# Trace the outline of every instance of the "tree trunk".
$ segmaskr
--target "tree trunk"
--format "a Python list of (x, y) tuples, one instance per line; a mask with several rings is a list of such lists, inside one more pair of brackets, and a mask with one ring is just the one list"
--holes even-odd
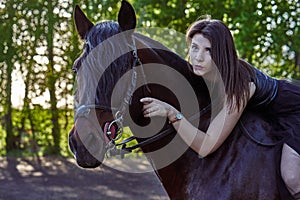
[[(11, 92), (12, 80), (12, 74), (14, 63), (13, 65), (14, 50), (12, 38), (13, 38), (13, 32), (12, 27), (11, 25), (8, 29), (7, 45), (8, 49), (7, 51), (6, 74), (6, 86), (5, 91), (6, 95), (5, 104), (5, 117), (6, 143), (6, 152), (12, 151), (14, 148), (13, 125), (12, 124), (12, 105), (11, 98), (12, 90)], [(10, 20), (10, 24), (12, 25), (15, 12), (13, 8), (14, 1), (10, 1), (6, 4), (8, 4), (8, 16), (9, 14), (8, 20)]]
[(49, 1), (48, 2), (48, 25), (47, 42), (48, 55), (49, 63), (48, 68), (49, 72), (48, 77), (48, 86), (50, 94), (50, 106), (52, 126), (52, 134), (54, 142), (54, 145), (51, 150), (51, 153), (55, 154), (59, 154), (60, 150), (60, 129), (58, 120), (59, 118), (57, 106), (57, 101), (55, 92), (56, 90), (55, 85), (57, 77), (56, 76), (54, 66), (54, 51), (53, 53), (54, 47), (54, 24), (55, 18), (54, 20), (53, 5), (53, 1), (51, 0)]

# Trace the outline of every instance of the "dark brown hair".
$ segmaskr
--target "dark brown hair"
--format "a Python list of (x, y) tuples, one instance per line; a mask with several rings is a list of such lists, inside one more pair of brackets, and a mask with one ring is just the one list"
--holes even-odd
[(209, 40), (211, 44), (211, 54), (212, 58), (216, 65), (222, 77), (225, 88), (225, 92), (228, 98), (228, 102), (231, 110), (235, 107), (239, 109), (246, 105), (249, 98), (250, 92), (250, 85), (251, 77), (254, 73), (252, 67), (246, 62), (238, 58), (233, 38), (230, 31), (226, 25), (222, 22), (218, 20), (204, 19), (195, 22), (190, 26), (187, 32), (186, 37), (188, 43), (190, 46), (192, 38), (196, 34), (202, 34), (205, 38)]

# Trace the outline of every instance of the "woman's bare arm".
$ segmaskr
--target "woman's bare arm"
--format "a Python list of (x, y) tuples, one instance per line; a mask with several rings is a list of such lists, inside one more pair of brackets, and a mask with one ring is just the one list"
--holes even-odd
[[(206, 132), (206, 133), (193, 126), (187, 119), (183, 117), (182, 119), (175, 122), (173, 124), (174, 127), (185, 142), (195, 151), (201, 156), (204, 157), (212, 153), (220, 147), (231, 132), (235, 126), (239, 119), (244, 109), (244, 107), (241, 109), (233, 108), (229, 113), (229, 107), (225, 101), (223, 108), (211, 122)], [(167, 104), (156, 99), (150, 98), (142, 98), (141, 102), (145, 103), (144, 108), (144, 117), (158, 116), (167, 116), (171, 121), (178, 112), (175, 108)], [(255, 85), (251, 82), (250, 91), (250, 99), (255, 91)]]

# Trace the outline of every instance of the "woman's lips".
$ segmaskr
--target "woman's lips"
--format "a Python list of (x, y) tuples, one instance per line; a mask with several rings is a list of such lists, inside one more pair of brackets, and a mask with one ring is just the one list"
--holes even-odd
[(194, 65), (194, 69), (197, 70), (203, 70), (205, 68), (203, 66), (199, 65)]

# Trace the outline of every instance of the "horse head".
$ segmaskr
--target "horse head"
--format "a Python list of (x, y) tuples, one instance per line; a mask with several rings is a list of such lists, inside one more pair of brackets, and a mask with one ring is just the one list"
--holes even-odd
[[(136, 52), (132, 43), (131, 35), (136, 25), (136, 17), (133, 9), (129, 3), (123, 1), (118, 17), (118, 23), (111, 21), (102, 22), (94, 25), (86, 16), (78, 6), (75, 6), (74, 17), (78, 35), (85, 41), (82, 55), (75, 61), (72, 69), (76, 74), (75, 107), (75, 124), (69, 135), (69, 145), (76, 158), (77, 164), (84, 168), (95, 167), (100, 165), (104, 157), (108, 143), (117, 137), (118, 126), (121, 122), (121, 117), (120, 112), (123, 112), (122, 104), (128, 100), (128, 94), (127, 84), (120, 85), (116, 86), (117, 81), (133, 66), (137, 59), (132, 52)], [(120, 98), (113, 102), (111, 97), (113, 88), (119, 91)]]

